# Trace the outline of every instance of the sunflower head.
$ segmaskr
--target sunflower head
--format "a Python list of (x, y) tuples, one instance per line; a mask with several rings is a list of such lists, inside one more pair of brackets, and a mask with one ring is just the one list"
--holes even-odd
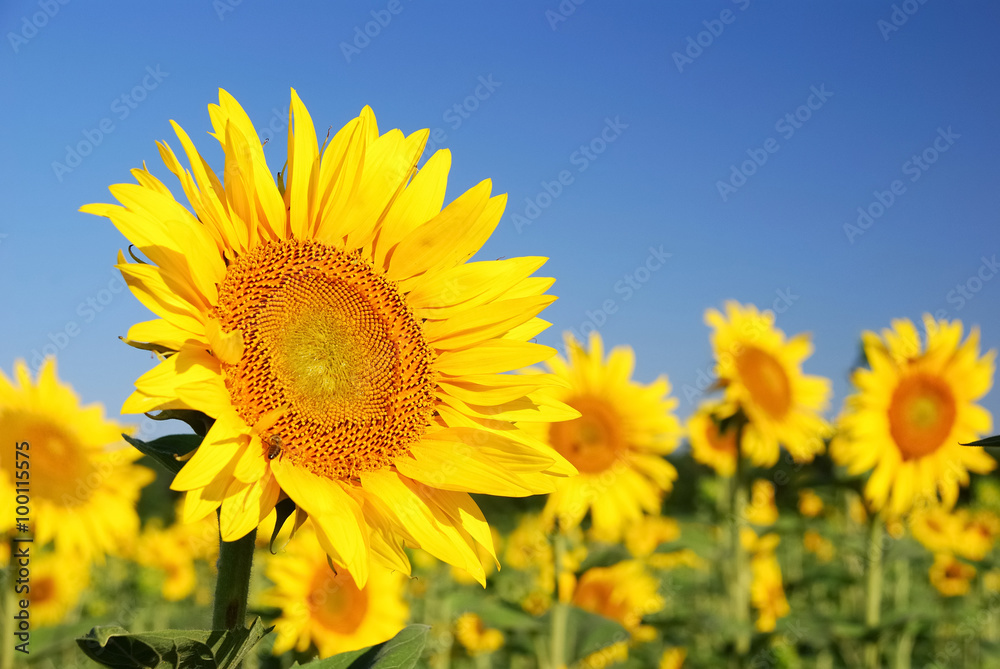
[(262, 144), (247, 114), (230, 94), (220, 90), (219, 104), (208, 107), (215, 136), (226, 156), (222, 171), (216, 175), (183, 129), (173, 125), (190, 166), (186, 169), (166, 141), (159, 144), (161, 158), (181, 183), (189, 208), (145, 168), (132, 171), (138, 183), (110, 187), (120, 205), (90, 204), (82, 210), (109, 218), (146, 259), (129, 264), (119, 252), (119, 267), (132, 291), (158, 318), (132, 326), (128, 341), (163, 353), (163, 362), (139, 379), (124, 412), (182, 409), (203, 412), (214, 421), (202, 444), (171, 484), (186, 493), (183, 516), (191, 522), (219, 510), (222, 538), (232, 541), (255, 529), (285, 496), (295, 502), (295, 524), (309, 516), (324, 550), (363, 587), (372, 555), (391, 568), (410, 572), (403, 546), (419, 547), (485, 581), (479, 550), (495, 556), (488, 526), (469, 492), (518, 497), (553, 491), (556, 479), (576, 473), (565, 458), (521, 429), (522, 424), (558, 422), (579, 414), (539, 391), (557, 381), (548, 374), (514, 375), (506, 373), (540, 362), (556, 352), (530, 341), (549, 324), (536, 316), (556, 298), (545, 293), (554, 280), (532, 276), (546, 259), (534, 257), (469, 262), (498, 224), (506, 202), (485, 180), (442, 209), (451, 155), (439, 150), (418, 169), (429, 131), (381, 133), (369, 107), (320, 146), (309, 112), (292, 90), (287, 165), (276, 184)]
[(723, 429), (720, 423), (722, 405), (717, 402), (705, 402), (688, 419), (687, 430), (692, 456), (696, 461), (712, 467), (719, 476), (731, 477), (735, 471), (739, 450), (737, 442), (737, 429)]
[(937, 554), (929, 572), (929, 579), (932, 585), (943, 595), (947, 597), (955, 597), (964, 595), (969, 592), (972, 580), (977, 572), (976, 568), (958, 559), (950, 554)]
[(823, 437), (829, 433), (829, 426), (819, 414), (826, 409), (831, 390), (828, 379), (802, 374), (802, 362), (812, 354), (812, 346), (809, 335), (801, 334), (786, 340), (785, 334), (774, 326), (774, 313), (769, 311), (760, 312), (754, 305), (743, 306), (733, 300), (725, 304), (725, 315), (714, 309), (706, 310), (705, 321), (714, 329), (711, 337), (719, 382), (725, 390), (721, 414), (729, 417), (741, 411), (747, 420), (740, 439), (740, 449), (755, 465), (769, 467), (777, 462), (780, 446), (784, 446), (797, 461), (809, 461), (824, 448)]
[(647, 385), (633, 381), (634, 353), (630, 347), (616, 347), (605, 358), (603, 341), (598, 333), (592, 332), (586, 348), (570, 335), (566, 335), (567, 358), (557, 357), (547, 363), (562, 384), (547, 390), (553, 399), (563, 402), (579, 412), (579, 417), (568, 421), (539, 426), (534, 433), (549, 444), (579, 471), (579, 476), (558, 481), (558, 488), (548, 499), (543, 516), (550, 523), (558, 519), (561, 529), (578, 526), (589, 510), (595, 537), (604, 541), (616, 541), (631, 524), (639, 521), (645, 513), (658, 514), (663, 494), (672, 488), (678, 472), (662, 457), (675, 449), (681, 432), (680, 425), (673, 413), (678, 401), (669, 395), (671, 387), (665, 376)]
[[(83, 560), (102, 560), (105, 554), (125, 552), (138, 532), (139, 520), (135, 507), (141, 489), (155, 477), (153, 471), (133, 463), (142, 455), (125, 444), (120, 436), (131, 429), (106, 419), (101, 404), (82, 406), (73, 389), (58, 379), (55, 359), (47, 358), (34, 381), (24, 361), (15, 362), (13, 380), (0, 372), (0, 436), (4, 449), (0, 464), (0, 494), (13, 501), (20, 488), (16, 473), (17, 463), (30, 461), (30, 497), (34, 539), (38, 545), (53, 541), (57, 550)], [(14, 508), (0, 520), (0, 530), (12, 529), (15, 518)]]
[(926, 314), (923, 323), (927, 336), (922, 347), (917, 329), (910, 320), (897, 320), (880, 335), (865, 331), (862, 342), (869, 368), (856, 370), (851, 379), (858, 391), (846, 400), (837, 435), (831, 445), (831, 456), (854, 476), (871, 470), (865, 489), (865, 497), (872, 510), (886, 508), (892, 515), (902, 515), (919, 503), (955, 505), (960, 486), (969, 484), (968, 472), (986, 473), (997, 464), (983, 449), (963, 447), (960, 443), (972, 441), (992, 428), (992, 415), (975, 402), (992, 387), (995, 352), (979, 355), (979, 332), (975, 328), (963, 343), (961, 321), (938, 321)]
[(780, 566), (776, 557), (770, 552), (764, 552), (754, 556), (751, 561), (751, 603), (758, 613), (755, 625), (758, 632), (770, 632), (774, 631), (778, 619), (786, 616), (790, 613), (790, 609), (783, 586)]

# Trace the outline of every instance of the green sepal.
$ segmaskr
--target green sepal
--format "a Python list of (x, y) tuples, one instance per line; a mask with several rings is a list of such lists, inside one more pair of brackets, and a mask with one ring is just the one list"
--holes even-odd
[(963, 446), (976, 447), (993, 447), (1000, 446), (1000, 435), (996, 435), (972, 442), (960, 444)]
[(162, 410), (154, 415), (148, 412), (143, 415), (153, 420), (160, 421), (173, 419), (180, 420), (188, 425), (198, 435), (205, 437), (216, 420), (201, 412), (192, 410), (180, 409), (172, 409), (170, 410)]
[(204, 437), (189, 434), (164, 436), (149, 442), (145, 442), (123, 434), (124, 439), (142, 453), (153, 458), (171, 472), (175, 474), (186, 464), (178, 459), (199, 447)]
[(429, 635), (430, 625), (412, 624), (406, 627), (390, 640), (370, 647), (311, 662), (305, 665), (293, 664), (291, 668), (302, 667), (306, 669), (410, 669), (416, 666), (421, 656)]
[(260, 619), (256, 618), (249, 628), (238, 628), (230, 630), (166, 630), (131, 634), (123, 628), (115, 626), (102, 626), (93, 628), (89, 633), (76, 639), (78, 645), (89, 658), (102, 665), (116, 669), (235, 669), (254, 647), (273, 627), (265, 628)]
[(269, 544), (269, 549), (272, 554), (275, 554), (274, 543), (279, 533), (287, 519), (296, 513), (296, 503), (290, 498), (285, 498), (275, 505), (276, 518)]

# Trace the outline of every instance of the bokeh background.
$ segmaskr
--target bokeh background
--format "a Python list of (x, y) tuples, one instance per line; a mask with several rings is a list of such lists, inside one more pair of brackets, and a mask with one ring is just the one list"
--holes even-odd
[[(180, 147), (167, 121), (178, 121), (219, 169), (222, 163), (206, 109), (223, 86), (242, 103), (264, 138), (272, 170), (282, 169), (290, 86), (296, 88), (320, 129), (337, 128), (370, 104), (383, 130), (432, 128), (431, 143), (454, 152), (448, 200), (486, 177), (510, 197), (506, 215), (480, 258), (545, 254), (559, 300), (543, 314), (555, 324), (539, 340), (559, 347), (563, 330), (599, 328), (607, 343), (635, 346), (640, 381), (668, 374), (685, 417), (695, 408), (697, 383), (713, 369), (703, 311), (730, 298), (774, 308), (785, 332), (812, 331), (817, 351), (805, 371), (834, 379), (833, 414), (847, 392), (847, 373), (858, 357), (860, 332), (928, 312), (982, 326), (984, 349), (1000, 345), (999, 279), (1000, 135), (995, 124), (1000, 110), (1000, 5), (919, 0), (812, 3), (742, 0), (683, 3), (559, 0), (480, 3), (401, 0), (350, 3), (213, 0), (133, 3), (38, 0), (1, 4), (0, 187), (5, 205), (0, 222), (0, 366), (9, 374), (14, 358), (26, 358), (34, 369), (45, 353), (57, 352), (62, 376), (88, 401), (102, 401), (114, 415), (151, 358), (118, 342), (132, 323), (151, 318), (111, 268), (124, 240), (108, 221), (76, 212), (86, 202), (109, 201), (108, 184), (131, 180), (128, 170), (143, 163), (179, 192), (159, 158), (155, 139)], [(982, 403), (995, 414), (1000, 406), (995, 392)]]

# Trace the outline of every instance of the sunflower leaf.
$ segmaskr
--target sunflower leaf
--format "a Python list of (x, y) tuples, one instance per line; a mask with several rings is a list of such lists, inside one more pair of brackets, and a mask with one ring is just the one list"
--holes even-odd
[(94, 627), (88, 634), (76, 639), (78, 645), (87, 656), (99, 664), (116, 669), (235, 669), (262, 637), (271, 631), (257, 617), (248, 629), (240, 628), (229, 630), (168, 630), (130, 634), (125, 628), (113, 626)]
[(993, 447), (1000, 446), (1000, 435), (996, 435), (972, 442), (960, 444), (963, 446), (974, 447)]
[(390, 640), (364, 649), (336, 655), (325, 659), (312, 662), (305, 665), (293, 664), (292, 669), (302, 666), (306, 669), (409, 669), (417, 665), (428, 637), (430, 625), (413, 624), (406, 627)]
[[(628, 631), (617, 622), (594, 613), (589, 612), (575, 606), (568, 606), (566, 657), (567, 665), (572, 665), (594, 653), (601, 651), (618, 643), (627, 643), (630, 638)], [(547, 628), (551, 626), (550, 618), (552, 614), (551, 610), (542, 617), (543, 625)]]
[(144, 454), (153, 458), (171, 472), (176, 474), (185, 464), (177, 458), (196, 449), (202, 443), (202, 437), (197, 435), (169, 435), (147, 442), (123, 434), (124, 439), (131, 445)]

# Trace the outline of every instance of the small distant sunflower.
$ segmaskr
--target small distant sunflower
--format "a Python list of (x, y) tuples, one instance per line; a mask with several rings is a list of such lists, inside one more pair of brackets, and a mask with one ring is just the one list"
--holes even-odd
[(995, 542), (1000, 533), (1000, 517), (989, 511), (981, 510), (969, 514), (962, 529), (961, 537), (956, 550), (958, 554), (970, 560), (979, 561), (984, 559), (992, 550)]
[(44, 627), (57, 625), (66, 622), (68, 614), (76, 608), (82, 594), (89, 587), (90, 577), (90, 565), (66, 554), (49, 552), (33, 556), (30, 565), (31, 570), (28, 597), (30, 604), (30, 618), (32, 626)]
[(687, 430), (691, 448), (691, 455), (697, 461), (713, 468), (720, 477), (731, 477), (735, 471), (738, 449), (736, 442), (736, 430), (726, 430), (720, 434), (718, 420), (721, 403), (703, 403), (688, 420)]
[(676, 520), (662, 516), (649, 516), (633, 526), (625, 533), (625, 545), (633, 556), (640, 558), (649, 556), (662, 544), (676, 541), (680, 536), (680, 529)]
[(961, 446), (992, 430), (992, 414), (976, 403), (992, 386), (995, 352), (979, 355), (979, 330), (974, 328), (965, 342), (961, 342), (963, 328), (960, 321), (935, 320), (927, 314), (923, 319), (927, 335), (924, 347), (912, 321), (899, 319), (880, 336), (873, 332), (863, 333), (864, 350), (870, 369), (857, 369), (851, 379), (859, 392), (847, 398), (838, 433), (831, 446), (831, 456), (854, 476), (872, 470), (864, 489), (866, 500), (873, 510), (887, 509), (891, 515), (903, 515), (920, 500), (934, 504), (939, 499), (947, 508), (955, 505), (960, 487), (969, 484), (968, 472), (987, 473), (997, 465), (984, 449)]
[(648, 641), (655, 632), (653, 628), (642, 625), (642, 617), (662, 610), (665, 605), (664, 599), (658, 592), (659, 581), (646, 571), (642, 563), (636, 560), (627, 560), (608, 567), (595, 567), (587, 570), (580, 577), (572, 597), (572, 603), (585, 610), (619, 622), (629, 633), (633, 640)]
[(928, 550), (936, 554), (953, 553), (961, 535), (964, 523), (962, 519), (957, 512), (937, 506), (916, 510), (908, 518), (910, 530), (914, 538)]
[[(13, 382), (0, 370), (0, 440), (4, 451), (0, 462), (0, 496), (13, 502), (18, 491), (18, 473), (25, 473), (15, 463), (28, 463), (30, 517), (33, 522), (35, 545), (41, 545), (53, 540), (57, 550), (78, 560), (101, 560), (105, 554), (124, 551), (138, 533), (139, 520), (135, 507), (141, 489), (155, 477), (153, 471), (133, 463), (142, 455), (122, 442), (121, 434), (130, 429), (105, 418), (100, 403), (83, 407), (72, 388), (58, 380), (55, 360), (49, 357), (42, 365), (34, 383), (24, 360), (15, 362)], [(13, 529), (14, 507), (0, 519), (0, 530)], [(17, 451), (17, 445), (25, 443), (26, 447)]]
[(687, 650), (683, 647), (670, 647), (664, 651), (661, 657), (658, 669), (682, 669), (687, 655)]
[(832, 560), (835, 554), (835, 549), (832, 542), (814, 530), (808, 530), (804, 533), (803, 540), (803, 545), (806, 551), (815, 554), (820, 562), (828, 562)]
[(780, 446), (784, 446), (797, 461), (809, 462), (824, 449), (823, 437), (829, 432), (829, 426), (819, 414), (827, 408), (831, 387), (828, 379), (802, 374), (801, 365), (813, 352), (808, 334), (801, 334), (786, 340), (785, 334), (774, 326), (774, 313), (769, 311), (760, 312), (754, 305), (742, 306), (733, 300), (725, 303), (726, 316), (714, 309), (706, 310), (705, 321), (715, 329), (711, 337), (719, 382), (725, 389), (725, 415), (733, 415), (742, 410), (749, 422), (744, 426), (740, 449), (757, 466), (771, 467), (778, 461)]
[(505, 373), (544, 361), (556, 351), (530, 341), (549, 324), (536, 316), (556, 298), (545, 293), (554, 280), (531, 275), (547, 260), (539, 256), (467, 263), (489, 238), (505, 210), (506, 195), (491, 196), (491, 181), (482, 181), (442, 209), (451, 157), (447, 150), (437, 151), (417, 170), (430, 131), (380, 133), (370, 107), (320, 146), (311, 117), (293, 89), (286, 166), (277, 184), (249, 116), (225, 90), (209, 111), (215, 135), (225, 154), (224, 171), (215, 175), (184, 130), (172, 124), (191, 166), (187, 170), (167, 143), (159, 143), (161, 157), (180, 182), (192, 210), (185, 208), (164, 184), (144, 168), (131, 171), (139, 184), (116, 184), (109, 189), (122, 206), (92, 203), (81, 210), (109, 218), (146, 259), (130, 264), (120, 252), (118, 266), (135, 296), (159, 317), (130, 328), (128, 341), (163, 353), (163, 362), (140, 378), (122, 411), (130, 413), (186, 408), (215, 419), (204, 441), (173, 481), (173, 489), (186, 492), (183, 518), (190, 523), (221, 508), (222, 539), (233, 542), (256, 528), (282, 498), (292, 498), (299, 513), (312, 518), (323, 549), (364, 585), (371, 555), (393, 569), (410, 572), (402, 544), (422, 549), (485, 580), (476, 544), (493, 553), (488, 525), (469, 492), (518, 497), (553, 491), (556, 479), (576, 472), (559, 454), (521, 432), (520, 424), (574, 418), (578, 413), (536, 393), (555, 381), (550, 375), (512, 375)]
[(383, 642), (391, 638), (407, 624), (409, 609), (403, 598), (405, 575), (373, 564), (365, 587), (359, 588), (350, 574), (342, 570), (335, 572), (328, 563), (328, 557), (315, 540), (314, 533), (307, 524), (288, 545), (286, 552), (267, 557), (266, 575), (275, 585), (260, 597), (263, 605), (281, 608), (281, 615), (275, 622), (276, 639), (273, 649), (275, 656), (294, 648), (301, 653), (314, 643), (322, 658)]
[(943, 595), (949, 597), (962, 596), (969, 592), (971, 582), (976, 574), (976, 568), (967, 564), (948, 554), (937, 554), (929, 572), (930, 583)]
[(818, 516), (823, 512), (824, 506), (822, 498), (810, 489), (804, 489), (799, 491), (799, 501), (798, 506), (800, 514), (808, 518), (814, 518)]
[(470, 655), (474, 656), (490, 654), (501, 648), (504, 642), (504, 635), (500, 630), (486, 627), (481, 619), (477, 614), (469, 612), (459, 616), (455, 623), (455, 637)]
[(158, 523), (145, 527), (139, 537), (133, 555), (138, 564), (164, 572), (161, 595), (168, 601), (179, 601), (193, 593), (197, 585), (197, 575), (196, 562), (200, 560), (214, 566), (219, 550), (219, 533), (215, 514), (195, 523), (175, 523), (164, 528)]
[(770, 552), (763, 552), (754, 556), (751, 561), (751, 603), (758, 613), (758, 617), (755, 623), (755, 628), (760, 632), (771, 632), (775, 629), (777, 620), (790, 614), (790, 608), (784, 591), (780, 566), (774, 554)]
[(631, 380), (634, 364), (634, 353), (630, 347), (615, 347), (605, 360), (603, 343), (599, 333), (592, 332), (587, 350), (569, 334), (565, 339), (568, 358), (555, 357), (546, 364), (567, 386), (545, 389), (553, 399), (566, 403), (580, 413), (580, 417), (569, 421), (531, 426), (536, 435), (544, 439), (579, 471), (579, 476), (557, 480), (557, 490), (549, 496), (543, 515), (548, 523), (558, 518), (561, 528), (576, 527), (590, 510), (593, 531), (602, 541), (616, 541), (630, 525), (640, 520), (644, 512), (654, 514), (659, 513), (663, 493), (671, 489), (678, 472), (662, 457), (676, 449), (681, 429), (673, 411), (677, 405), (677, 399), (669, 397), (671, 387), (665, 376), (650, 384), (642, 385)]
[(750, 499), (745, 512), (745, 519), (752, 524), (759, 526), (771, 526), (778, 520), (778, 511), (775, 501), (775, 494), (774, 485), (767, 480), (757, 479), (752, 483)]

